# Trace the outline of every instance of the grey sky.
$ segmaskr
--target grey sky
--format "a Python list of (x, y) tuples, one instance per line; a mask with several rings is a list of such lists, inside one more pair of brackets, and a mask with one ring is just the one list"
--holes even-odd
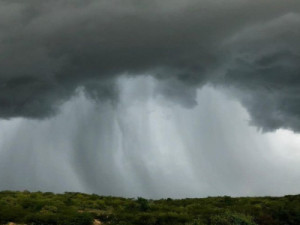
[(162, 95), (157, 95), (158, 80), (146, 76), (130, 79), (123, 77), (117, 81), (121, 96), (118, 105), (109, 103), (97, 104), (89, 100), (79, 91), (77, 96), (63, 106), (61, 113), (49, 119), (41, 120), (14, 119), (1, 122), (0, 165), (0, 178), (1, 182), (0, 189), (23, 189), (64, 192), (72, 190), (109, 195), (142, 196), (153, 198), (170, 197), (201, 197), (211, 195), (280, 195), (297, 193), (300, 186), (300, 155), (298, 149), (300, 142), (300, 136), (284, 130), (273, 133), (262, 133), (256, 128), (249, 125), (249, 116), (246, 110), (237, 102), (222, 92), (207, 86), (197, 91), (197, 106), (190, 108), (183, 107)]
[[(277, 143), (284, 137), (290, 140), (297, 140), (300, 129), (300, 44), (300, 0), (184, 0), (162, 0), (158, 1), (118, 0), (89, 1), (65, 0), (42, 1), (0, 0), (0, 155), (0, 169), (1, 189), (19, 188), (62, 190), (71, 189), (108, 194), (160, 196), (170, 192), (170, 187), (177, 187), (169, 194), (173, 196), (218, 194), (271, 194), (294, 193), (299, 186), (298, 154), (294, 152), (298, 142), (288, 148), (286, 143)], [(270, 190), (280, 180), (286, 184), (275, 190)], [(291, 158), (281, 155), (281, 148), (295, 157)], [(274, 170), (278, 171), (273, 178)]]

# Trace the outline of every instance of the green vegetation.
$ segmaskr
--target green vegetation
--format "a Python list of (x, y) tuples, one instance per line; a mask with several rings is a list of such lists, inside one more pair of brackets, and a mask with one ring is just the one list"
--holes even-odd
[(63, 194), (58, 194), (37, 192), (31, 193), (27, 191), (21, 192), (4, 191), (0, 193), (0, 224), (6, 224), (11, 221), (18, 224), (37, 225), (89, 225), (93, 224), (128, 225), (238, 225), (300, 225), (300, 195), (280, 197), (264, 197), (232, 198), (227, 196), (221, 197), (211, 197), (199, 199), (190, 199), (174, 200), (170, 199), (152, 200), (148, 200), (143, 198), (131, 199), (116, 197), (102, 196), (68, 192)]

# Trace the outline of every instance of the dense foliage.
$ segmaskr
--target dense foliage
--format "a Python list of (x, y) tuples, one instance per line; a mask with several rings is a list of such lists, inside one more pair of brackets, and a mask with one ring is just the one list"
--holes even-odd
[(78, 193), (70, 193), (58, 194), (37, 192), (31, 193), (27, 191), (21, 192), (4, 191), (0, 193), (0, 224), (6, 224), (9, 222), (14, 222), (18, 224), (43, 225), (89, 225), (93, 224), (130, 225), (233, 225), (300, 225), (300, 195), (280, 197), (264, 197), (232, 198), (227, 196), (221, 197), (211, 197), (199, 199), (190, 199), (174, 200), (170, 199), (152, 200), (148, 200), (143, 198), (129, 199), (117, 197), (108, 197)]

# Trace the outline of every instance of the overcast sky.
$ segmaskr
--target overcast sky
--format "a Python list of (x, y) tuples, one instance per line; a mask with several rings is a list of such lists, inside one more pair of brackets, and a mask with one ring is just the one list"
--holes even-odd
[(78, 191), (108, 195), (159, 197), (201, 197), (211, 195), (275, 195), (296, 194), (300, 188), (300, 3), (296, 0), (188, 0), (182, 1), (166, 0), (143, 2), (136, 0), (91, 0), (87, 1), (67, 0), (40, 1), (0, 0), (0, 189), (55, 191)]

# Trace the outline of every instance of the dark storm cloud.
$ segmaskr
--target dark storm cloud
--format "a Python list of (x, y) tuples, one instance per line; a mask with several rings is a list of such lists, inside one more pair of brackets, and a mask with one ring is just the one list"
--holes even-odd
[(298, 131), (300, 126), (300, 109), (297, 105), (299, 88), (299, 45), (297, 41), (299, 37), (299, 16), (300, 4), (298, 0), (292, 1), (270, 0), (262, 1), (254, 0), (174, 1), (169, 0), (144, 2), (132, 0), (122, 1), (71, 1), (65, 0), (43, 1), (9, 1), (1, 0), (0, 5), (0, 117), (7, 118), (20, 116), (35, 118), (44, 118), (56, 112), (60, 104), (71, 97), (79, 86), (90, 96), (97, 99), (116, 99), (118, 96), (114, 81), (121, 74), (135, 75), (144, 74), (152, 74), (163, 81), (158, 89), (160, 93), (188, 107), (195, 105), (195, 88), (207, 82), (232, 86), (238, 90), (245, 90), (238, 96), (252, 116), (253, 122), (267, 130), (282, 127), (288, 127)]
[(273, 130), (282, 127), (300, 131), (300, 50), (300, 46), (299, 42), (300, 38), (300, 14), (290, 13), (270, 21), (258, 24), (248, 28), (227, 42), (229, 50), (231, 50), (229, 60), (227, 62), (225, 71), (220, 77), (218, 82), (229, 85), (237, 90), (233, 91), (238, 97), (251, 114), (253, 123), (265, 130)]

